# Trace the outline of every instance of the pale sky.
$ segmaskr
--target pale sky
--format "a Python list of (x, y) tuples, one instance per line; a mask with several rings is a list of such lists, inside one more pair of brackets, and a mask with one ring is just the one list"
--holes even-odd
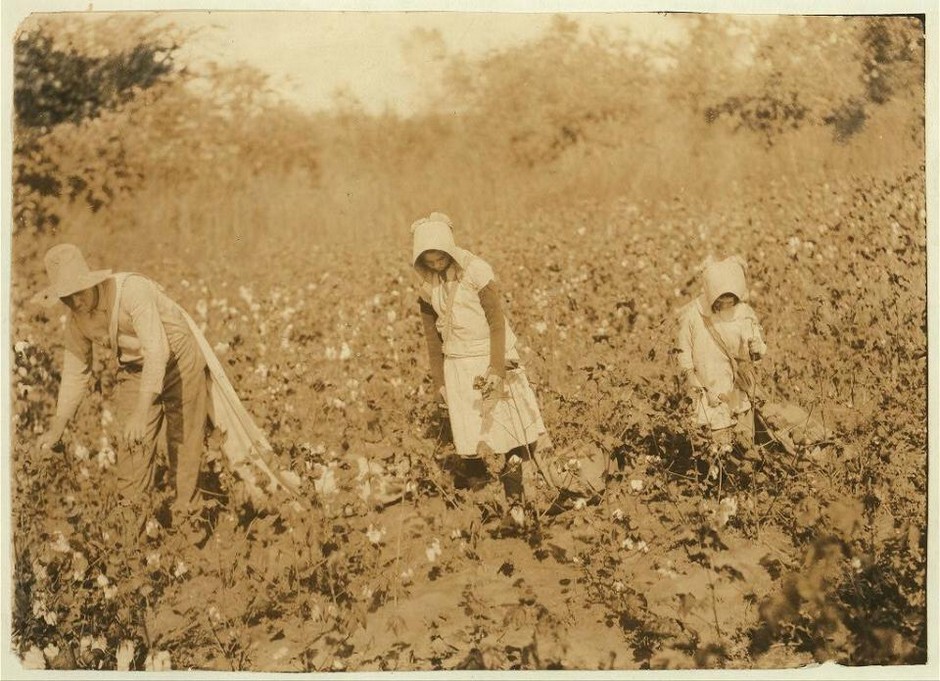
[[(535, 39), (548, 27), (555, 12), (563, 11), (587, 29), (604, 28), (616, 35), (625, 30), (638, 40), (653, 43), (681, 39), (688, 14), (655, 12), (666, 9), (740, 14), (771, 15), (782, 13), (856, 13), (883, 10), (886, 0), (769, 0), (691, 0), (664, 2), (649, 0), (453, 0), (351, 0), (339, 7), (357, 7), (359, 11), (339, 11), (327, 0), (272, 0), (268, 3), (240, 0), (89, 0), (3, 0), (5, 19), (12, 14), (11, 6), (28, 5), (32, 11), (68, 10), (73, 12), (160, 9), (167, 20), (188, 28), (202, 28), (198, 38), (185, 43), (178, 56), (184, 64), (210, 58), (226, 65), (242, 60), (270, 75), (270, 84), (287, 98), (308, 111), (331, 106), (336, 91), (344, 87), (371, 112), (379, 112), (388, 107), (405, 114), (413, 109), (427, 80), (432, 51), (427, 43), (406, 53), (414, 29), (438, 30), (447, 53), (478, 57), (490, 50)], [(931, 0), (894, 0), (898, 8)], [(572, 7), (587, 7), (592, 13), (572, 13)], [(459, 11), (425, 11), (426, 7)], [(198, 7), (217, 7), (212, 12)]]
[[(303, 108), (316, 109), (330, 106), (335, 90), (345, 86), (370, 111), (379, 112), (387, 105), (406, 114), (422, 86), (420, 64), (430, 60), (433, 52), (427, 45), (419, 46), (409, 39), (415, 29), (439, 30), (447, 53), (480, 56), (491, 50), (537, 38), (549, 25), (554, 14), (403, 12), (196, 12), (175, 14), (166, 17), (182, 27), (204, 27), (199, 39), (186, 45), (180, 55), (183, 60), (215, 59), (221, 63), (244, 61), (272, 75), (271, 84)], [(587, 30), (603, 26), (615, 36), (626, 29), (636, 38), (648, 41), (670, 40), (682, 35), (682, 17), (646, 13), (570, 14)], [(406, 46), (411, 42), (413, 48), (406, 59)]]

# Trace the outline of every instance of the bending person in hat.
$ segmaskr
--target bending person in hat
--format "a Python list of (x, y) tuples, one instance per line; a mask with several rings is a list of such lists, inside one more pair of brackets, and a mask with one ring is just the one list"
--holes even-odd
[(455, 245), (450, 219), (440, 212), (412, 224), (413, 244), (412, 263), (422, 280), (419, 302), (427, 339), (432, 381), (436, 395), (447, 407), (460, 468), (456, 473), (469, 484), (486, 478), (486, 459), (490, 459), (502, 481), (509, 508), (509, 518), (524, 525), (521, 461), (532, 454), (538, 440), (547, 438), (536, 397), (519, 362), (515, 336), (502, 311), (499, 288), (492, 267), (479, 257)]
[[(91, 383), (92, 349), (94, 342), (114, 350), (118, 361), (118, 381), (114, 399), (123, 430), (124, 447), (120, 448), (116, 467), (123, 506), (126, 510), (148, 495), (154, 485), (160, 429), (165, 426), (168, 460), (175, 479), (175, 498), (171, 510), (171, 522), (188, 519), (196, 493), (208, 416), (227, 433), (222, 450), (245, 482), (254, 483), (253, 474), (259, 467), (276, 486), (293, 489), (260, 458), (270, 447), (238, 400), (215, 355), (189, 315), (148, 278), (131, 272), (114, 274), (109, 270), (91, 271), (78, 247), (63, 243), (48, 250), (44, 262), (52, 284), (38, 296), (47, 305), (61, 300), (70, 310), (65, 333), (64, 360), (55, 416), (40, 444), (47, 449), (59, 442)], [(259, 490), (249, 483), (249, 493)]]

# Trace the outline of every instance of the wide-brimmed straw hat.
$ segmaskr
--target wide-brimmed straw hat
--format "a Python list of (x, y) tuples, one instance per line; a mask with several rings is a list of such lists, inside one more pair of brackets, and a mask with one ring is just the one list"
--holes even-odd
[(111, 274), (112, 270), (91, 270), (78, 247), (71, 244), (59, 244), (49, 249), (45, 255), (44, 262), (48, 277), (51, 283), (34, 297), (34, 301), (45, 306), (49, 306), (67, 296), (93, 287), (107, 279)]

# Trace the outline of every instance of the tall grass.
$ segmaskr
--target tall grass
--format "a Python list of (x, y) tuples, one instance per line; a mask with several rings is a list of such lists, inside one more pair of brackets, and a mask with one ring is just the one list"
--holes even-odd
[[(26, 235), (14, 240), (14, 264), (19, 276), (36, 267), (43, 251), (52, 241), (71, 240), (115, 268), (198, 272), (206, 268), (230, 270), (235, 277), (266, 276), (288, 254), (302, 268), (303, 253), (311, 249), (398, 249), (406, 259), (410, 222), (436, 209), (455, 218), (464, 244), (473, 249), (494, 233), (531, 223), (531, 215), (591, 207), (576, 217), (590, 229), (592, 217), (623, 203), (640, 205), (679, 199), (702, 208), (694, 219), (707, 224), (709, 210), (743, 201), (759, 201), (773, 187), (775, 197), (810, 183), (822, 185), (856, 174), (894, 176), (905, 167), (919, 168), (924, 161), (923, 130), (912, 101), (901, 97), (872, 109), (863, 129), (844, 143), (836, 140), (828, 126), (811, 125), (767, 139), (746, 130), (735, 131), (726, 123), (707, 124), (702, 117), (659, 100), (637, 111), (630, 121), (614, 121), (545, 162), (526, 165), (514, 159), (508, 144), (479, 118), (428, 114), (410, 119), (343, 113), (311, 117), (308, 130), (318, 149), (315, 175), (305, 168), (285, 170), (280, 156), (266, 161), (265, 144), (289, 148), (292, 140), (259, 135), (241, 141), (250, 163), (214, 163), (180, 156), (178, 176), (164, 166), (146, 176), (137, 191), (122, 195), (94, 214), (80, 202), (61, 201), (62, 224), (55, 235)], [(793, 215), (799, 218), (803, 197), (793, 194)], [(303, 134), (304, 128), (294, 125), (289, 135)], [(551, 233), (532, 236), (550, 240)]]

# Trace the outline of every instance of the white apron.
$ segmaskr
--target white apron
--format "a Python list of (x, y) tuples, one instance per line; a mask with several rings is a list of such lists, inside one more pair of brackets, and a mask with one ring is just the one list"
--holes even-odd
[[(492, 271), (488, 264), (472, 255), (466, 260), (456, 280), (431, 285), (430, 301), (438, 315), (438, 328), (443, 338), (445, 392), (455, 447), (458, 455), (467, 458), (485, 455), (487, 451), (502, 453), (534, 442), (546, 432), (535, 395), (522, 367), (507, 372), (504, 395), (488, 411), (484, 411), (482, 393), (473, 387), (475, 379), (485, 374), (490, 362), (489, 328), (479, 301), (479, 290), (492, 279)], [(516, 338), (506, 321), (506, 359), (518, 362), (519, 357), (515, 347)]]

